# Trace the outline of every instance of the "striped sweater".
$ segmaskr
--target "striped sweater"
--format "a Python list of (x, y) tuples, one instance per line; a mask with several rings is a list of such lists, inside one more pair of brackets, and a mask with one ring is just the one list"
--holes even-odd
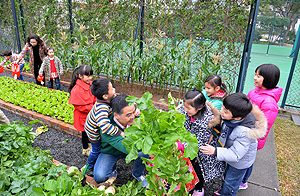
[(92, 143), (96, 143), (100, 142), (101, 135), (100, 134), (100, 129), (102, 133), (107, 134), (113, 136), (117, 136), (121, 134), (121, 130), (114, 126), (110, 123), (110, 119), (108, 117), (111, 112), (111, 108), (108, 102), (101, 100), (97, 100), (92, 109), (89, 113), (86, 119), (86, 122), (84, 126), (85, 132), (86, 132), (89, 139)]
[[(18, 54), (12, 54), (11, 58), (10, 59), (6, 59), (6, 57), (0, 64), (0, 66), (2, 66), (8, 61), (13, 62), (10, 64), (5, 66), (6, 68), (7, 66), (7, 68), (12, 66), (14, 61), (16, 61), (18, 58)], [(18, 64), (19, 66), (25, 63), (24, 59), (22, 58), (19, 62)]]

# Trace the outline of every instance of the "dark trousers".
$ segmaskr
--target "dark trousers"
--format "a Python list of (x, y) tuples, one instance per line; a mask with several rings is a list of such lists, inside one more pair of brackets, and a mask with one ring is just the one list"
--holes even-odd
[(61, 86), (60, 80), (58, 77), (54, 79), (50, 79), (49, 82), (49, 88), (52, 88), (53, 90), (53, 80), (55, 80), (55, 82), (57, 89), (58, 90), (62, 91)]
[(88, 144), (89, 142), (88, 137), (85, 131), (82, 131), (82, 141), (83, 149), (87, 149), (88, 148)]
[(38, 81), (37, 78), (39, 74), (39, 70), (41, 66), (41, 64), (34, 64), (34, 76), (36, 84), (38, 85), (45, 86), (45, 74), (43, 71), (43, 77), (44, 75), (43, 83), (44, 81), (43, 85), (41, 84), (42, 83)]
[(199, 181), (195, 186), (195, 190), (202, 190), (204, 182), (204, 179), (202, 174), (201, 169), (198, 162), (197, 157), (195, 159), (191, 160), (191, 162), (193, 166), (199, 180)]

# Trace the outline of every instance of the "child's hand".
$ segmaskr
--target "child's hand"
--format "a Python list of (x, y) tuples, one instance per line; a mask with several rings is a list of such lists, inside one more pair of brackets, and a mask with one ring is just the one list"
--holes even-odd
[(201, 146), (200, 149), (200, 150), (203, 154), (212, 155), (215, 153), (216, 148), (208, 144), (205, 144), (205, 146)]
[(140, 109), (136, 109), (135, 113), (135, 117), (141, 116), (140, 115), (141, 112)]
[(211, 134), (210, 138), (207, 144), (211, 144), (210, 143), (212, 140), (214, 136), (215, 135)]
[(122, 133), (120, 135), (125, 138), (125, 136), (124, 132), (120, 132)]

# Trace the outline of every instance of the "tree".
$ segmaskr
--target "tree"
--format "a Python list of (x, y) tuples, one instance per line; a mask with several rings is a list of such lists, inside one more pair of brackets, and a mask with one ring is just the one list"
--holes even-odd
[(290, 1), (292, 2), (284, 1), (278, 1), (270, 0), (266, 0), (261, 2), (261, 10), (268, 11), (276, 11), (278, 12), (278, 16), (283, 17), (289, 18), (291, 20), (290, 21), (287, 27), (287, 31), (285, 35), (284, 39), (285, 41), (288, 34), (289, 31), (291, 31), (295, 30), (295, 24), (297, 23), (300, 14), (297, 12), (300, 12), (300, 2), (296, 1)]

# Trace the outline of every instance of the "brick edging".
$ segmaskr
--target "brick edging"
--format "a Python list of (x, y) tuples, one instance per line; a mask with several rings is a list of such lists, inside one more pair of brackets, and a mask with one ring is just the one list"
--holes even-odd
[[(85, 178), (86, 176), (86, 182), (89, 184), (91, 184), (95, 186), (95, 187), (99, 184), (92, 178), (94, 177), (88, 176), (86, 173)], [(62, 163), (54, 159), (51, 161), (57, 166), (62, 165), (66, 165)], [(71, 167), (67, 165), (66, 164), (67, 170)], [(80, 168), (78, 168), (81, 173), (82, 173), (80, 170)]]

